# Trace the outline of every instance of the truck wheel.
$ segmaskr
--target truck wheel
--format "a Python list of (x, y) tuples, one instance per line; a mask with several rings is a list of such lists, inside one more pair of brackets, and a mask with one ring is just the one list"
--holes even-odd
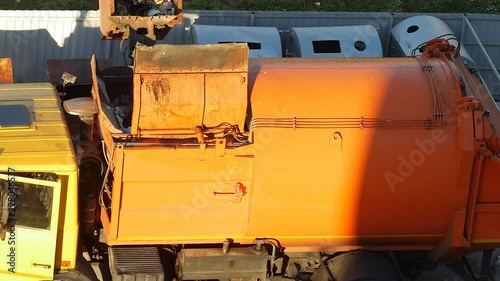
[(62, 271), (55, 274), (54, 280), (57, 281), (99, 281), (91, 265), (83, 256), (79, 255), (76, 261), (76, 266), (74, 270), (66, 271)]
[(322, 266), (315, 272), (311, 278), (312, 281), (321, 281), (330, 280), (332, 275), (336, 280), (351, 281), (401, 281), (400, 275), (395, 264), (392, 261), (387, 255), (383, 253), (363, 251), (355, 251), (341, 254), (334, 257), (327, 261), (325, 265), (329, 268)]

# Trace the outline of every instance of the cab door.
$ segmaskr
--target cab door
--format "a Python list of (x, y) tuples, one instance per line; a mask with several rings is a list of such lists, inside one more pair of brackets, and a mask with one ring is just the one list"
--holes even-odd
[(1, 199), (1, 209), (2, 227), (4, 231), (0, 241), (0, 280), (53, 280), (58, 220), (61, 186), (61, 181), (50, 181), (16, 176), (14, 173), (0, 173)]

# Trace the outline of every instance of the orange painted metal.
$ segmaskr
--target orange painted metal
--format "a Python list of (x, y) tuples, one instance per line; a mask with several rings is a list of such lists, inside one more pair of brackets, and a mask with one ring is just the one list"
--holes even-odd
[(0, 84), (12, 84), (13, 82), (13, 75), (12, 62), (10, 58), (0, 58)]
[[(194, 140), (180, 138), (174, 134), (186, 136), (184, 129), (201, 122), (198, 87), (232, 89), (240, 96), (241, 86), (222, 87), (220, 81), (208, 83), (209, 68), (201, 79), (195, 63), (181, 62), (156, 61), (154, 56), (139, 57), (136, 72), (132, 135), (127, 138), (120, 132), (103, 132), (108, 152), (114, 145), (111, 213), (103, 219), (108, 243), (112, 245), (220, 243), (229, 238), (238, 243), (249, 244), (259, 237), (276, 238), (289, 251), (326, 251), (364, 249), (391, 250), (433, 250), (435, 260), (450, 260), (472, 249), (500, 246), (500, 228), (490, 226), (500, 215), (500, 192), (494, 183), (500, 164), (498, 160), (498, 139), (488, 122), (500, 126), (498, 109), (486, 97), (480, 84), (446, 48), (435, 47), (422, 57), (367, 59), (262, 59), (250, 61), (248, 71), (248, 93), (251, 109), (247, 118), (249, 143), (245, 145), (201, 143), (195, 129), (187, 134)], [(213, 122), (242, 123), (240, 108), (220, 103), (224, 112), (217, 111), (218, 102), (214, 102)], [(185, 122), (174, 115), (160, 118), (151, 98), (156, 94), (163, 105), (178, 109), (174, 102), (185, 99), (183, 115), (192, 118)], [(174, 83), (169, 94), (182, 94), (170, 100), (165, 91), (146, 87), (161, 79)], [(161, 129), (156, 136), (139, 134), (142, 123), (151, 129)], [(226, 64), (235, 63), (229, 49), (218, 54), (228, 53)], [(105, 118), (100, 112), (101, 131), (106, 129)], [(461, 88), (458, 77), (467, 82), (467, 88)], [(158, 77), (158, 69), (172, 72)], [(224, 74), (218, 67), (211, 74)]]
[[(457, 150), (459, 135), (453, 124), (457, 122), (457, 116), (453, 113), (459, 86), (446, 64), (440, 60), (428, 60), (424, 66), (415, 58), (402, 59), (338, 60), (318, 60), (256, 61), (251, 68), (253, 127), (254, 145), (260, 148), (255, 152), (252, 211), (247, 235), (273, 237), (290, 246), (301, 246), (305, 243), (319, 247), (324, 243), (345, 246), (344, 237), (351, 237), (346, 243), (376, 244), (379, 237), (389, 236), (402, 237), (399, 243), (413, 243), (420, 236), (430, 236), (436, 245), (447, 232), (453, 210), (466, 207), (468, 190), (459, 188), (456, 182), (459, 175)], [(438, 84), (436, 88), (422, 67), (431, 67)], [(445, 118), (445, 122), (429, 122), (435, 116)], [(291, 226), (300, 221), (300, 228)], [(422, 217), (426, 218), (425, 223), (419, 223)], [(367, 236), (373, 239), (362, 239)]]

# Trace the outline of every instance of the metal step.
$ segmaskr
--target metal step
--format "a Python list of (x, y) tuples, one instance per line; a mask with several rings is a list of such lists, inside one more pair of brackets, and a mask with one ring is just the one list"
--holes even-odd
[(113, 281), (164, 281), (165, 277), (158, 250), (156, 247), (109, 247), (109, 263)]

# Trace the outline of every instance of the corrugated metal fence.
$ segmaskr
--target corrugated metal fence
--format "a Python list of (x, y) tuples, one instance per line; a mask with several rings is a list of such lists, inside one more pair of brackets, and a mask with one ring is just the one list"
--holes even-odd
[[(111, 58), (115, 64), (124, 65), (126, 56), (122, 54), (119, 41), (100, 41), (99, 16), (98, 11), (0, 11), (0, 57), (12, 57), (16, 82), (34, 82), (47, 80), (45, 69), (47, 59), (89, 58), (93, 53), (99, 58)], [(392, 52), (390, 30), (394, 25), (416, 14), (368, 13), (327, 13), (305, 12), (197, 11), (185, 11), (183, 26), (175, 26), (165, 39), (163, 43), (176, 44), (187, 44), (190, 40), (190, 26), (195, 23), (200, 24), (246, 26), (276, 26), (280, 31), (285, 49), (288, 42), (288, 28), (295, 27), (331, 26), (371, 24), (378, 30), (386, 56)], [(496, 97), (500, 98), (500, 83), (490, 65), (500, 66), (500, 15), (432, 14), (445, 21), (459, 38), (477, 64), (480, 72)], [(491, 58), (491, 62), (484, 56), (478, 38)]]

